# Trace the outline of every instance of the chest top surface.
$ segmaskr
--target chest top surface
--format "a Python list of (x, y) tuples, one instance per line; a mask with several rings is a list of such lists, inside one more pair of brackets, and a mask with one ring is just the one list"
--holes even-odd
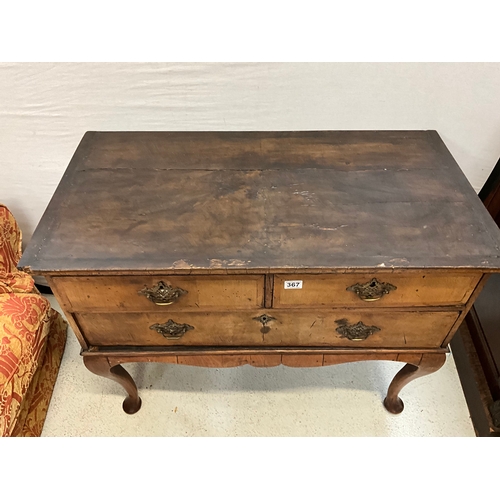
[(217, 269), (251, 272), (262, 270), (378, 268), (500, 268), (500, 232), (436, 131), (314, 131), (310, 132), (87, 132), (73, 157), (18, 266), (36, 272), (75, 272), (88, 270), (125, 272), (129, 270), (207, 272)]

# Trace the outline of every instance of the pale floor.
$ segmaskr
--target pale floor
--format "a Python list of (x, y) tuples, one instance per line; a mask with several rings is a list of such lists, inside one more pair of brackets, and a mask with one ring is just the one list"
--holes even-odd
[[(452, 356), (438, 372), (411, 382), (401, 393), (406, 408), (401, 415), (390, 415), (381, 404), (387, 387), (402, 364), (384, 361), (369, 361), (318, 368), (291, 368), (282, 366), (271, 368), (257, 368), (246, 366), (235, 368), (213, 369), (155, 363), (131, 364), (124, 365), (137, 383), (142, 401), (142, 409), (135, 415), (124, 414), (121, 406), (125, 393), (118, 384), (89, 372), (82, 363), (79, 344), (70, 328), (67, 344), (42, 435), (47, 436), (475, 436)], [(52, 296), (47, 296), (55, 309), (61, 310)]]

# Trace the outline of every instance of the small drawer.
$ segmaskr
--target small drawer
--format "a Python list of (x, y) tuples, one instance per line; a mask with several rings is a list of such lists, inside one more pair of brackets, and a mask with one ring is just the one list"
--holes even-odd
[(359, 311), (347, 309), (285, 311), (256, 309), (252, 311), (228, 312), (184, 312), (108, 314), (90, 313), (76, 314), (75, 318), (90, 345), (98, 346), (275, 346), (299, 347), (310, 346), (369, 348), (436, 348), (440, 346), (458, 317), (458, 312), (417, 312)]
[(243, 276), (167, 276), (163, 277), (153, 276), (123, 276), (73, 277), (54, 277), (50, 282), (62, 302), (61, 306), (69, 311), (115, 312), (141, 312), (170, 310), (213, 309), (249, 309), (263, 306), (264, 288), (264, 277), (260, 275), (247, 275)]
[(392, 307), (445, 305), (450, 306), (459, 306), (465, 304), (482, 276), (480, 273), (461, 274), (457, 273), (429, 273), (424, 272), (408, 274), (387, 273), (381, 274), (338, 274), (310, 275), (276, 275), (274, 281), (274, 292), (273, 307), (282, 308), (351, 306), (356, 307)]

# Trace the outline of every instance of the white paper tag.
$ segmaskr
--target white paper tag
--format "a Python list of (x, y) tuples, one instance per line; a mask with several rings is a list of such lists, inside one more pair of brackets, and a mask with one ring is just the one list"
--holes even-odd
[(287, 289), (302, 289), (303, 280), (296, 280), (294, 281), (284, 281), (284, 288)]

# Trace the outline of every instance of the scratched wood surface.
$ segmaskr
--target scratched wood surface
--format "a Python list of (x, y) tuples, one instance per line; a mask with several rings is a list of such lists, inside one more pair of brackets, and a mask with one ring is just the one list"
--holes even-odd
[(500, 268), (500, 232), (437, 133), (433, 131), (367, 132), (217, 132), (163, 133), (89, 132), (84, 136), (19, 265), (34, 272), (158, 270), (200, 270), (227, 269), (249, 271), (280, 269), (405, 268)]
[[(355, 292), (347, 290), (351, 286), (357, 284), (369, 284), (373, 277), (373, 274), (348, 274), (336, 275), (328, 274), (306, 275), (298, 274), (274, 275), (274, 287), (273, 308), (323, 307), (328, 308), (338, 306), (361, 307), (368, 305), (374, 308), (447, 305), (464, 305), (483, 275), (479, 273), (436, 272), (425, 271), (419, 275), (404, 273), (399, 274), (389, 273), (375, 275), (381, 283), (389, 283), (396, 288), (375, 301), (364, 301)], [(284, 282), (288, 280), (302, 280), (302, 289), (285, 289)]]
[[(374, 310), (337, 309), (329, 310), (275, 310), (265, 311), (261, 309), (247, 312), (211, 312), (185, 311), (145, 313), (75, 313), (75, 319), (84, 332), (89, 346), (240, 346), (331, 346), (357, 348), (439, 348), (458, 317), (458, 311), (409, 312)], [(351, 326), (361, 321), (366, 327), (374, 326), (380, 329), (364, 340), (353, 341), (341, 336), (337, 320), (344, 320)], [(187, 324), (194, 327), (178, 339), (165, 338), (149, 326), (166, 323), (170, 319), (179, 324)], [(269, 331), (263, 334), (261, 323), (255, 319), (264, 313), (275, 318), (267, 324)]]
[[(418, 365), (422, 358), (422, 354), (415, 355), (411, 354), (382, 353), (344, 354), (256, 354), (250, 355), (246, 354), (234, 354), (226, 355), (222, 354), (206, 355), (195, 354), (189, 355), (163, 355), (155, 357), (136, 355), (133, 362), (158, 362), (218, 368), (240, 366), (246, 364), (257, 367), (272, 367), (282, 364), (292, 367), (310, 367), (325, 366), (353, 362), (373, 360), (398, 361)], [(112, 366), (130, 361), (129, 357), (109, 356), (107, 358)]]
[[(184, 276), (164, 277), (138, 276), (117, 277), (113, 276), (71, 277), (54, 277), (51, 281), (51, 287), (61, 298), (61, 305), (68, 312), (78, 311), (107, 312), (136, 312), (157, 311), (167, 312), (180, 310), (217, 309), (249, 309), (263, 306), (264, 292), (264, 275), (239, 275), (237, 276)], [(182, 289), (185, 293), (170, 305), (157, 305), (139, 292), (145, 288), (151, 288), (158, 284), (160, 279), (167, 285)]]

